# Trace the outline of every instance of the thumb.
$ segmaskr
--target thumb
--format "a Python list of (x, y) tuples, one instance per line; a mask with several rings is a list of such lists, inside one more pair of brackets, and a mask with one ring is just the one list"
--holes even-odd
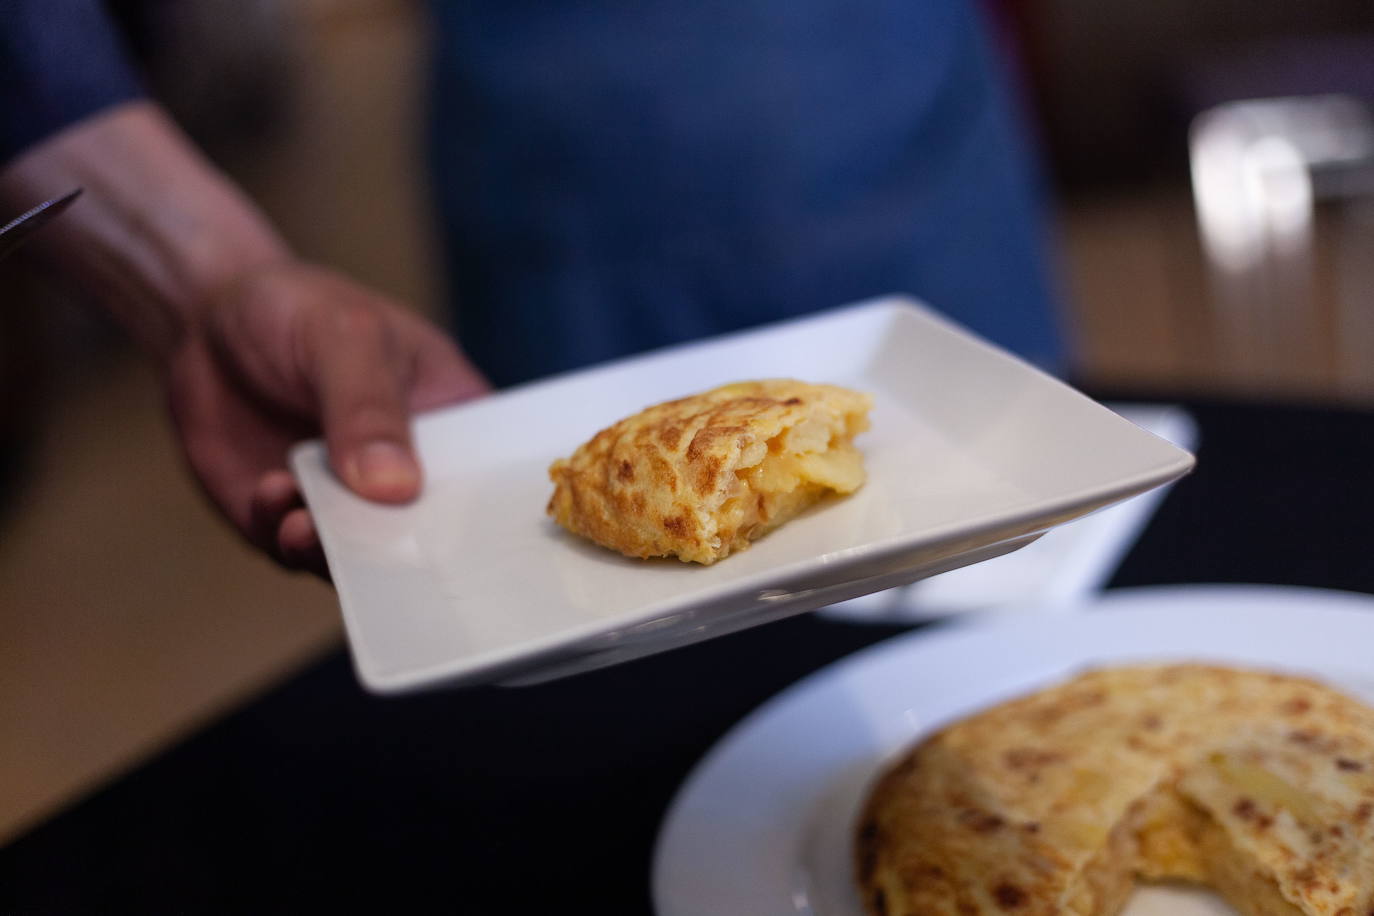
[(331, 466), (347, 487), (365, 498), (386, 503), (408, 502), (420, 493), (421, 473), (411, 440), (404, 365), (383, 318), (364, 306), (323, 310), (315, 330), (310, 369)]

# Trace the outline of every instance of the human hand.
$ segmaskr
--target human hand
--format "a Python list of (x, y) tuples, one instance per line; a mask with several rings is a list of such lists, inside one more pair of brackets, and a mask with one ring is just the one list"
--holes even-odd
[(251, 270), (215, 293), (166, 360), (166, 382), (172, 415), (189, 463), (209, 496), (247, 539), (286, 566), (328, 576), (314, 526), (285, 462), (288, 446), (305, 436), (323, 433), (332, 469), (349, 488), (367, 499), (402, 504), (419, 495), (422, 473), (413, 450), (408, 419), (410, 412), (480, 396), (489, 385), (449, 338), (421, 317), (334, 272), (290, 260)]
[(156, 104), (137, 99), (96, 113), (39, 142), (0, 170), (0, 204), (26, 206), (72, 187), (86, 188), (82, 200), (34, 240), (32, 250), (59, 265), (61, 275), (83, 288), (163, 367), (172, 413), (190, 465), (213, 501), (246, 538), (286, 565), (328, 575), (311, 520), (285, 464), (287, 449), (295, 440), (324, 432), (332, 468), (351, 489), (368, 499), (402, 503), (418, 495), (422, 476), (410, 445), (409, 412), (480, 395), (488, 386), (451, 340), (417, 315), (338, 274), (300, 262), (249, 199), (199, 153)]

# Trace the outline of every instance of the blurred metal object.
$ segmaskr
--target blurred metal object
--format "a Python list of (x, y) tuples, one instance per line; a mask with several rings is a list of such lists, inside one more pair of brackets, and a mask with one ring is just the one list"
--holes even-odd
[[(1323, 202), (1348, 203), (1374, 193), (1374, 112), (1361, 100), (1342, 94), (1237, 101), (1206, 110), (1193, 121), (1189, 137), (1194, 203), (1217, 308), (1217, 330), (1229, 362), (1249, 377), (1278, 386), (1313, 382), (1300, 377), (1307, 367), (1329, 362), (1328, 329), (1318, 306), (1318, 206)], [(1346, 300), (1336, 303), (1336, 372), (1343, 385), (1352, 379), (1348, 372), (1374, 357), (1374, 336), (1365, 331), (1356, 341), (1341, 331), (1363, 330), (1371, 322), (1361, 313), (1374, 304), (1374, 291), (1359, 306)]]
[(59, 215), (82, 193), (82, 189), (78, 188), (61, 196), (47, 200), (41, 203), (0, 227), (0, 260), (5, 258), (33, 233)]

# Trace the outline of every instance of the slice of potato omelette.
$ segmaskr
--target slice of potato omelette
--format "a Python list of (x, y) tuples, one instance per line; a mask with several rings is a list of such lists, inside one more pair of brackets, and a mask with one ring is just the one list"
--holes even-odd
[(603, 430), (568, 458), (555, 461), (548, 472), (556, 487), (546, 511), (566, 529), (631, 557), (675, 556), (686, 562), (714, 563), (797, 515), (829, 493), (850, 494), (866, 481), (862, 458), (852, 439), (868, 427), (869, 395), (840, 387), (782, 379), (737, 383), (650, 407)]
[(1321, 684), (1291, 675), (1202, 664), (1165, 664), (1099, 669), (976, 714), (936, 732), (893, 762), (873, 786), (858, 823), (854, 851), (857, 882), (870, 916), (1113, 916), (1123, 910), (1137, 880), (1195, 882), (1212, 886), (1245, 916), (1367, 916), (1374, 911), (1374, 709)]

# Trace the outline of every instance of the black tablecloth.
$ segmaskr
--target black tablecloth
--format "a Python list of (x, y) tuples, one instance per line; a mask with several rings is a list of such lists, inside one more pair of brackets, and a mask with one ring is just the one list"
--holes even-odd
[[(807, 615), (660, 656), (532, 689), (474, 688), (396, 699), (377, 699), (361, 692), (343, 653), (327, 658), (0, 850), (0, 914), (136, 911), (146, 913), (377, 911), (556, 914), (649, 912), (649, 861), (659, 821), (681, 779), (715, 739), (760, 702), (812, 670), (903, 629), (834, 622)], [(1202, 434), (1198, 470), (1174, 488), (1111, 585), (1252, 581), (1374, 591), (1374, 413), (1200, 402), (1191, 406)]]

